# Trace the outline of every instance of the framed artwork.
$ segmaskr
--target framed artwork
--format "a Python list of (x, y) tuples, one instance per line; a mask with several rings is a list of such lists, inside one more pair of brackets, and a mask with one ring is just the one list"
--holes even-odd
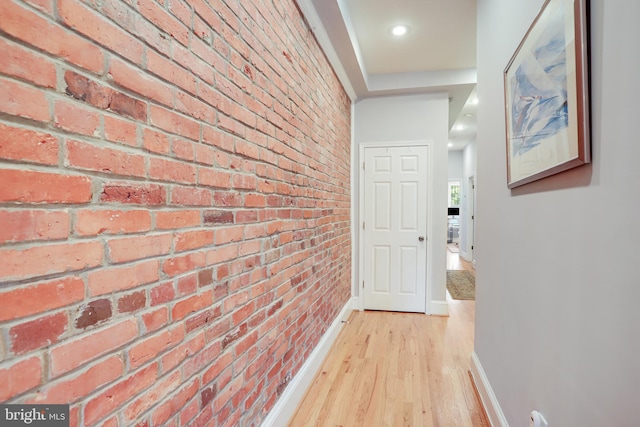
[(504, 71), (507, 148), (507, 187), (513, 188), (590, 162), (589, 92), (587, 19), (586, 0), (546, 0), (541, 10), (528, 30)]

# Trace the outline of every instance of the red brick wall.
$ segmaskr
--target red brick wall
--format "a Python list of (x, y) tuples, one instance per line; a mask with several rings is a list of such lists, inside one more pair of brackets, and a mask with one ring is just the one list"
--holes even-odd
[(1, 0), (0, 15), (0, 402), (71, 403), (72, 426), (259, 425), (350, 296), (350, 103), (292, 0), (223, 0)]

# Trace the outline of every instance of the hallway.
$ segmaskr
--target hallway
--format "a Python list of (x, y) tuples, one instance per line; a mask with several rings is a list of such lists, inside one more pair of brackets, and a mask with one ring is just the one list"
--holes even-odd
[[(291, 422), (290, 427), (310, 426), (489, 426), (469, 378), (470, 357), (473, 347), (475, 301), (454, 300), (448, 297), (450, 317), (425, 316), (418, 314), (365, 311), (352, 313), (349, 324), (345, 326)], [(461, 259), (458, 254), (447, 250), (447, 268), (452, 269), (474, 270), (471, 264)]]

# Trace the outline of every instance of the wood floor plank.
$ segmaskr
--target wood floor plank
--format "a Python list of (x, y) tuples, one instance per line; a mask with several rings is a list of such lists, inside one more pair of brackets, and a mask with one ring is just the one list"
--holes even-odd
[[(349, 323), (345, 325), (289, 425), (293, 427), (309, 426), (352, 427), (393, 427), (397, 426), (416, 427), (488, 427), (489, 423), (480, 404), (469, 374), (470, 358), (473, 347), (473, 325), (475, 301), (449, 300), (450, 317), (428, 316), (421, 314), (368, 311), (352, 313)], [(448, 265), (472, 271), (473, 267), (462, 260), (448, 260)]]

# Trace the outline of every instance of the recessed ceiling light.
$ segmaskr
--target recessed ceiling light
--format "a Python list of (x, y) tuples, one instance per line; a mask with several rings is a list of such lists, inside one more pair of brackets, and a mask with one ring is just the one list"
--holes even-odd
[(456, 125), (454, 129), (458, 131), (461, 131), (465, 129), (467, 127), (461, 124), (457, 124), (459, 125)]
[(405, 25), (397, 25), (391, 28), (391, 33), (395, 36), (399, 37), (404, 35), (408, 33), (409, 29), (409, 27)]
[(468, 113), (463, 116), (469, 118), (474, 117), (475, 116), (471, 113)]
[(452, 147), (453, 145), (453, 143), (449, 142), (448, 145), (448, 147)]
[(470, 104), (476, 105), (480, 102), (479, 101), (477, 98), (472, 99), (470, 102), (472, 103)]

